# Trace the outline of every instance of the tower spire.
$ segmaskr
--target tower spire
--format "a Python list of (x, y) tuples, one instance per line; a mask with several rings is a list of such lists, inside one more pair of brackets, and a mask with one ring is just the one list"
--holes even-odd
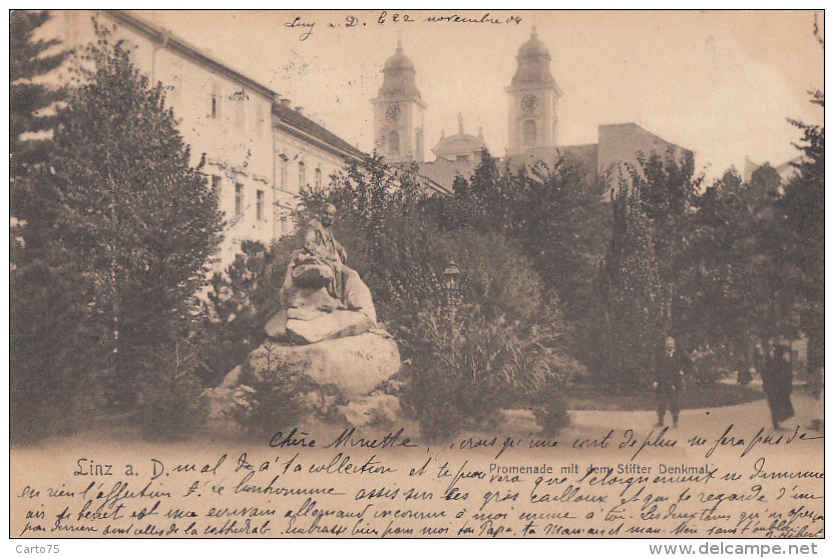
[(370, 100), (374, 107), (374, 117), (375, 143), (380, 151), (384, 153), (389, 163), (398, 163), (423, 160), (423, 111), (426, 107), (421, 97), (415, 81), (416, 70), (413, 63), (404, 52), (401, 36), (397, 36), (396, 52), (386, 60), (383, 69), (383, 81), (376, 98)]
[(551, 56), (545, 44), (538, 38), (536, 25), (534, 21), (529, 39), (521, 45), (516, 56), (517, 68), (510, 85), (506, 90), (510, 96), (509, 127), (509, 153), (518, 153), (523, 150), (542, 147), (555, 147), (558, 143), (557, 133), (558, 111), (558, 98), (562, 95), (550, 71)]

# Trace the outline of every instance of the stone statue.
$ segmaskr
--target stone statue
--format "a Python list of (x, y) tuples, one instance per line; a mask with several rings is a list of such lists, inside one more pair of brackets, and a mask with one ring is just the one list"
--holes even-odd
[(355, 272), (346, 266), (347, 256), (345, 250), (335, 239), (331, 228), (336, 215), (336, 207), (332, 204), (328, 204), (322, 209), (320, 219), (312, 219), (305, 227), (305, 242), (303, 250), (295, 252), (291, 266), (292, 281), (295, 285), (301, 287), (317, 287), (324, 283), (328, 294), (343, 306), (348, 307), (345, 292), (345, 286), (350, 274)]
[[(376, 313), (370, 291), (356, 272), (346, 265), (347, 255), (344, 249), (335, 239), (331, 229), (337, 209), (328, 203), (316, 219), (311, 220), (304, 229), (304, 247), (293, 252), (279, 296), (281, 309), (265, 326), (268, 339), (248, 355), (246, 361), (229, 372), (220, 385), (207, 391), (210, 416), (229, 427), (229, 412), (240, 409), (240, 402), (252, 389), (243, 383), (246, 379), (245, 371), (259, 378), (282, 383), (286, 374), (301, 374), (317, 386), (336, 391), (343, 403), (337, 409), (349, 423), (355, 426), (364, 426), (376, 416), (385, 416), (395, 419), (400, 407), (397, 397), (377, 390), (378, 386), (396, 374), (402, 365), (396, 341), (386, 332), (376, 326)], [(280, 377), (273, 375), (279, 361), (284, 368)], [(304, 398), (308, 405), (314, 405), (316, 398)]]
[(362, 281), (357, 272), (346, 265), (347, 255), (344, 249), (336, 240), (331, 229), (336, 215), (336, 208), (331, 204), (326, 204), (317, 219), (313, 219), (306, 225), (304, 235), (305, 243), (303, 249), (294, 251), (280, 295), (282, 310), (265, 326), (269, 337), (289, 337), (298, 343), (309, 343), (357, 334), (366, 331), (376, 323), (376, 314), (370, 291)]

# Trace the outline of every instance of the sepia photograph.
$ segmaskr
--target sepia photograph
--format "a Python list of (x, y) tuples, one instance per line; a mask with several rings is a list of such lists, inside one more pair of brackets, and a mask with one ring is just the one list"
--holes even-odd
[(189, 541), (288, 539), (637, 539), (639, 555), (819, 554), (824, 536), (824, 10), (10, 10), (9, 535), (16, 553), (57, 553), (69, 544), (115, 539)]

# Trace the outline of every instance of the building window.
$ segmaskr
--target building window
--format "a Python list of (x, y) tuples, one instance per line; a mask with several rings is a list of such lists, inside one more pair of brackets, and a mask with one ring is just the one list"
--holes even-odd
[(320, 168), (315, 169), (315, 185), (317, 189), (321, 189), (322, 185), (322, 172)]
[(400, 140), (399, 133), (395, 130), (391, 130), (388, 135), (388, 153), (391, 155), (395, 155), (399, 154), (400, 150)]
[(171, 68), (172, 73), (171, 78), (170, 102), (175, 105), (179, 104), (181, 100), (182, 86), (182, 77), (183, 71), (181, 62), (173, 62)]
[(235, 98), (236, 105), (235, 112), (235, 127), (239, 130), (243, 130), (245, 125), (245, 103), (244, 98), (239, 96)]
[(262, 134), (263, 123), (262, 122), (263, 118), (262, 111), (262, 106), (259, 104), (255, 104), (255, 132), (257, 138), (261, 138)]
[(235, 188), (235, 215), (240, 217), (243, 213), (244, 203), (244, 198), (243, 185), (239, 183), (236, 183)]
[(260, 190), (256, 190), (256, 219), (260, 221), (264, 219), (264, 191)]
[(299, 191), (306, 186), (306, 168), (304, 162), (299, 162), (298, 179), (298, 183)]
[(523, 142), (526, 144), (531, 144), (536, 142), (537, 136), (537, 126), (535, 120), (526, 120), (523, 125)]
[(210, 102), (210, 117), (213, 119), (217, 119), (221, 118), (222, 114), (222, 92), (219, 84), (213, 82), (212, 87), (212, 92)]
[(222, 179), (219, 175), (211, 175), (211, 191), (213, 195), (219, 198), (221, 189)]
[(288, 187), (288, 159), (283, 155), (279, 155), (279, 171), (280, 185), (281, 189), (286, 191)]

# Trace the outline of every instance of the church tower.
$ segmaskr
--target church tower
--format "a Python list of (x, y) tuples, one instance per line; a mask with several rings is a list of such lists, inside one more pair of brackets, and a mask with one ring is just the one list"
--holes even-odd
[(510, 86), (506, 88), (509, 98), (509, 127), (508, 150), (510, 155), (537, 148), (551, 148), (557, 146), (558, 100), (562, 95), (550, 71), (551, 56), (545, 46), (538, 38), (534, 27), (530, 39), (520, 47), (516, 58), (518, 65)]
[(376, 98), (370, 100), (374, 106), (374, 129), (375, 147), (388, 163), (424, 162), (424, 111), (426, 107), (416, 86), (415, 77), (416, 71), (412, 62), (403, 52), (402, 43), (398, 41), (396, 53), (386, 61), (383, 71), (383, 82)]

